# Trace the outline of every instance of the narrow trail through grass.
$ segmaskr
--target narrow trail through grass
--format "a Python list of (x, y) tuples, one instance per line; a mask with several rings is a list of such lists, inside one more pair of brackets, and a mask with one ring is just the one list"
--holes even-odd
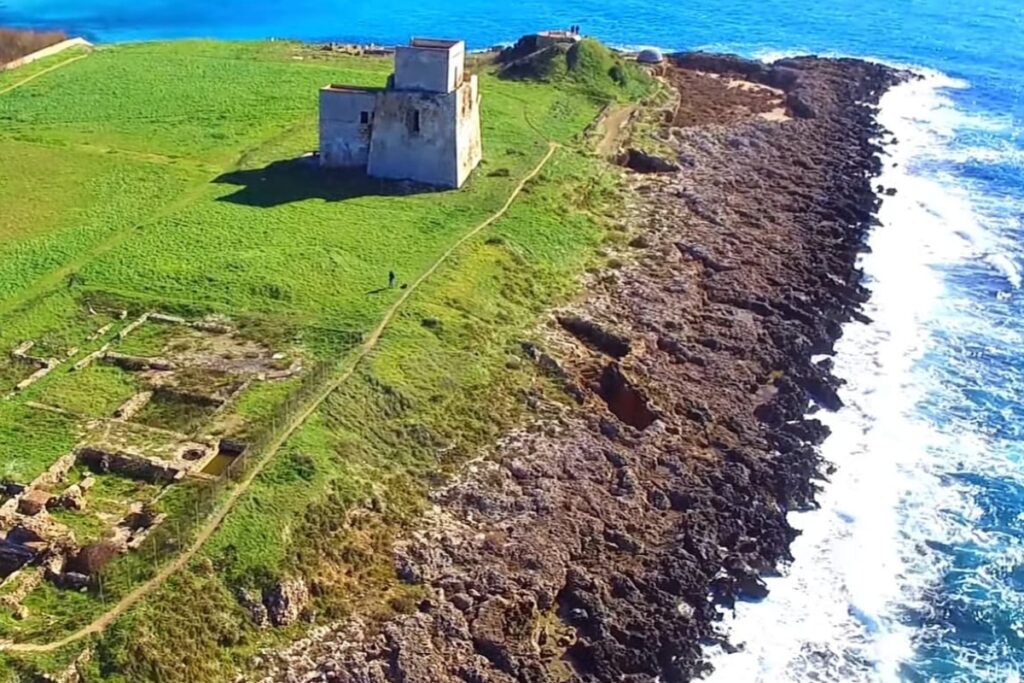
[(50, 66), (4, 88), (0, 89), (0, 95), (4, 95), (46, 74), (89, 56), (92, 53), (88, 52), (87, 53), (73, 57), (54, 65)]
[(345, 369), (324, 387), (301, 412), (297, 414), (272, 443), (247, 476), (233, 488), (219, 509), (202, 527), (190, 546), (151, 578), (126, 595), (107, 611), (85, 626), (63, 638), (45, 643), (0, 643), (0, 650), (17, 653), (41, 653), (52, 652), (89, 636), (99, 634), (138, 602), (161, 586), (167, 579), (180, 570), (197, 554), (259, 475), (287, 441), (337, 388), (349, 379), (363, 360), (373, 351), (385, 330), (414, 292), (440, 268), (448, 258), (464, 244), (504, 216), (528, 183), (540, 173), (559, 147), (558, 143), (549, 142), (547, 151), (538, 163), (515, 187), (505, 202), (496, 212), (464, 234), (433, 262), (431, 266), (414, 281), (387, 310), (378, 324), (355, 352)]

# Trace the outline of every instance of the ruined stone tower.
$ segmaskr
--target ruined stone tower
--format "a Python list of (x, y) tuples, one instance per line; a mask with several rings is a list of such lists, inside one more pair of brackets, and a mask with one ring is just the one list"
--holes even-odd
[(335, 168), (364, 167), (370, 176), (391, 179), (405, 179), (443, 187), (459, 188), (480, 161), (482, 152), (479, 111), (480, 99), (477, 76), (464, 74), (465, 44), (459, 41), (414, 38), (408, 46), (397, 47), (395, 54), (395, 70), (385, 88), (364, 88), (341, 85), (328, 85), (320, 93), (320, 161), (322, 166)]

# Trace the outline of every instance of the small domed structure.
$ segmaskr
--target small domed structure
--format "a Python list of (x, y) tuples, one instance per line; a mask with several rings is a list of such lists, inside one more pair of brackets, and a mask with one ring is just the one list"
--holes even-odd
[(664, 58), (660, 50), (653, 48), (648, 48), (639, 52), (637, 56), (637, 62), (643, 64), (659, 64), (663, 62)]

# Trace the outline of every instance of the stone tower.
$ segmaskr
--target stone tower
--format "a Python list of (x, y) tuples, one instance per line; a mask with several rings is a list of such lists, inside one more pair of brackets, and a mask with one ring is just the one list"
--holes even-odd
[(461, 41), (413, 38), (409, 46), (397, 47), (395, 54), (395, 70), (386, 87), (378, 89), (333, 85), (322, 88), (320, 98), (320, 162), (325, 167), (364, 167), (369, 175), (381, 178), (411, 180), (431, 185), (454, 188), (460, 188), (481, 159), (480, 96), (477, 75), (465, 75), (465, 43)]

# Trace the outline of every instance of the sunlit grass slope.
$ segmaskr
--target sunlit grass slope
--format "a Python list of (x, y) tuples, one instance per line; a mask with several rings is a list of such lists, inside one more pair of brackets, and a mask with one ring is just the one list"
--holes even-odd
[[(335, 359), (344, 351), (331, 334), (370, 331), (402, 291), (386, 289), (388, 271), (396, 271), (400, 284), (412, 282), (473, 227), (497, 211), (555, 141), (562, 146), (501, 219), (463, 246), (409, 299), (365, 364), (319, 408), (269, 464), (188, 570), (172, 579), (95, 642), (82, 642), (55, 656), (4, 659), (8, 672), (58, 671), (88, 646), (95, 654), (81, 669), (86, 681), (228, 681), (254, 650), (288, 633), (256, 631), (235, 599), (240, 589), (258, 591), (285, 577), (302, 577), (316, 585), (315, 610), (328, 618), (363, 608), (381, 614), (409, 607), (415, 591), (395, 580), (387, 544), (425, 505), (425, 491), (523, 416), (525, 396), (547, 386), (519, 350), (544, 311), (575, 293), (583, 270), (598, 261), (615, 192), (614, 173), (587, 152), (582, 135), (609, 100), (638, 98), (651, 85), (600, 46), (588, 44), (569, 77), (543, 82), (501, 79), (486, 60), (477, 63), (483, 97), (484, 161), (463, 190), (441, 192), (320, 170), (304, 156), (316, 147), (317, 89), (328, 82), (382, 85), (392, 67), (389, 59), (338, 55), (291, 43), (178, 42), (107, 47), (0, 96), (0, 353), (30, 338), (51, 352), (80, 357), (104, 341), (88, 339), (110, 308), (228, 315), (274, 346), (299, 345), (315, 360)], [(75, 379), (60, 371), (0, 407), (0, 474), (26, 482), (72, 446), (89, 418), (105, 415), (136, 388), (118, 371), (97, 369)], [(19, 621), (0, 609), (0, 639), (46, 642), (89, 622), (106, 608), (99, 595), (56, 590), (45, 582), (25, 599), (30, 611)], [(238, 404), (239, 413), (256, 422), (270, 415), (292, 386), (286, 383), (255, 387)], [(158, 503), (173, 518), (191, 500), (184, 485)], [(160, 339), (140, 336), (124, 345), (140, 354), (159, 349)], [(143, 559), (129, 555), (115, 561), (112, 576), (128, 576)], [(63, 416), (30, 409), (27, 400), (43, 401), (74, 412)], [(367, 507), (375, 513), (351, 526), (346, 513)], [(131, 587), (107, 585), (108, 601)]]

